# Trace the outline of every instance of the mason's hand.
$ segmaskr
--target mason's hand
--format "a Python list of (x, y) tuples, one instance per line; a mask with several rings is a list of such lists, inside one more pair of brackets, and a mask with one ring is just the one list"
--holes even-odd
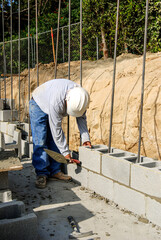
[(67, 154), (65, 157), (66, 159), (71, 160), (72, 159), (70, 154)]
[(83, 146), (90, 146), (88, 147), (92, 148), (91, 142), (89, 141), (86, 142), (85, 143), (84, 141)]

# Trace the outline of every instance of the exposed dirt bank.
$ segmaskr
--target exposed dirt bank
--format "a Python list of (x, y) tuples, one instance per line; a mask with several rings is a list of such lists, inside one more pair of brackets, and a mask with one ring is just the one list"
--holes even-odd
[[(116, 84), (115, 89), (114, 110), (113, 121), (112, 142), (112, 146), (120, 149), (124, 149), (132, 152), (137, 153), (138, 147), (139, 125), (139, 119), (141, 92), (143, 57), (130, 54), (125, 54), (117, 58)], [(83, 61), (83, 86), (89, 91), (91, 98), (90, 106), (87, 112), (88, 122), (92, 144), (102, 143), (108, 145), (110, 120), (111, 94), (113, 75), (113, 62), (112, 58), (107, 60), (92, 61)], [(161, 96), (160, 92), (161, 84), (161, 53), (149, 54), (148, 52), (146, 62), (145, 88), (144, 99), (143, 121), (142, 136), (142, 145), (141, 154), (150, 157), (157, 159), (161, 159)], [(28, 107), (28, 77), (21, 77), (21, 118), (24, 119), (27, 117)], [(40, 84), (46, 81), (54, 78), (54, 66), (52, 62), (51, 64), (39, 65), (39, 80)], [(79, 133), (75, 121), (75, 119), (71, 118), (70, 123), (70, 148), (77, 150), (79, 143)], [(71, 80), (75, 81), (79, 83), (80, 73), (80, 62), (71, 62)], [(68, 78), (68, 63), (58, 64), (57, 78)], [(31, 69), (30, 73), (31, 77), (31, 93), (36, 86), (37, 80), (37, 69)], [(18, 78), (14, 77), (14, 97), (18, 104)], [(7, 89), (9, 95), (10, 93), (10, 80), (7, 84)], [(28, 70), (24, 70), (23, 74), (27, 74)], [(63, 128), (66, 129), (65, 120)]]

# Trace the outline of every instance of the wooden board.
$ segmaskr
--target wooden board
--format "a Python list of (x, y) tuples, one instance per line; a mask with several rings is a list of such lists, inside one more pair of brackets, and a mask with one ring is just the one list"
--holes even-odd
[(21, 170), (23, 167), (20, 161), (15, 152), (16, 151), (0, 151), (0, 172), (11, 171), (17, 170)]

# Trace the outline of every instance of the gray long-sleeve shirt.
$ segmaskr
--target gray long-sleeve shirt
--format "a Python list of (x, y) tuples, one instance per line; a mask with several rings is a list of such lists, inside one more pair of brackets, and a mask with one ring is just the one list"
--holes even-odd
[[(70, 80), (64, 79), (54, 79), (49, 81), (48, 81), (36, 88), (32, 94), (33, 97), (35, 101), (44, 113), (45, 112), (49, 117), (49, 123), (51, 131), (54, 141), (61, 153), (65, 156), (70, 153), (64, 134), (62, 128), (62, 120), (64, 116), (67, 116), (66, 109), (65, 99), (66, 99), (67, 92), (75, 86), (77, 85), (77, 84)], [(83, 116), (76, 119), (77, 120), (77, 124), (79, 129), (82, 141), (82, 143), (87, 142), (85, 141), (90, 141), (89, 133), (88, 132), (86, 119), (86, 115), (84, 114)]]

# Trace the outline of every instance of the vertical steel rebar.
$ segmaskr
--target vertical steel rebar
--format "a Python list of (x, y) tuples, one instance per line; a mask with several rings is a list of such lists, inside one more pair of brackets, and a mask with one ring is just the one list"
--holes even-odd
[(18, 111), (19, 119), (18, 117), (19, 121), (19, 125), (20, 123), (20, 84), (21, 86), (20, 81), (20, 70), (21, 72), (20, 65), (20, 0), (18, 2), (18, 67), (19, 81), (19, 113)]
[(37, 71), (37, 86), (39, 86), (39, 71), (38, 62), (39, 64), (38, 57), (38, 7), (37, 0), (35, 0), (36, 14), (36, 57)]
[(33, 37), (31, 35), (31, 42), (30, 47), (31, 45), (30, 49), (31, 48), (32, 62), (32, 68), (34, 68), (34, 60), (33, 47)]
[(80, 0), (80, 86), (82, 86), (82, 0)]
[[(82, 88), (82, 0), (80, 0), (80, 85)], [(81, 134), (80, 137), (80, 147), (82, 145), (81, 138)]]
[[(30, 100), (30, 0), (28, 0), (28, 104)], [(30, 118), (28, 115), (28, 122), (29, 126), (28, 135), (29, 139), (28, 140), (30, 145)]]
[[(69, 19), (68, 34), (68, 79), (70, 79), (70, 68), (71, 52), (71, 47), (70, 49), (71, 43), (71, 0), (69, 0)], [(67, 121), (67, 143), (69, 146), (69, 121), (70, 123), (69, 119), (69, 115), (68, 114)]]
[(3, 41), (3, 53), (4, 67), (4, 96), (5, 102), (4, 103), (6, 108), (6, 59), (5, 48), (5, 44), (4, 29), (4, 1), (2, 0), (2, 27)]
[(114, 64), (113, 79), (112, 91), (111, 104), (111, 108), (110, 123), (110, 127), (109, 140), (108, 151), (111, 152), (111, 145), (112, 133), (112, 129), (113, 113), (114, 99), (115, 85), (116, 69), (116, 61), (117, 45), (118, 30), (119, 14), (119, 7), (120, 3), (119, 0), (117, 0), (117, 11), (116, 24), (115, 39), (114, 57)]
[(143, 63), (142, 80), (141, 94), (141, 98), (140, 115), (140, 119), (139, 136), (138, 153), (137, 162), (140, 162), (140, 158), (141, 144), (142, 128), (142, 124), (143, 108), (144, 93), (144, 89), (145, 75), (145, 69), (146, 53), (147, 37), (148, 20), (148, 14), (149, 4), (149, 0), (146, 0), (146, 9), (145, 24), (144, 41), (144, 50)]
[(13, 121), (13, 83), (12, 68), (12, 60), (13, 56), (12, 45), (12, 0), (10, 2), (10, 41), (11, 39), (10, 46), (10, 51), (11, 57), (10, 55), (11, 68), (10, 66), (11, 70), (11, 121)]
[(58, 52), (59, 37), (59, 33), (60, 19), (60, 14), (61, 4), (61, 0), (59, 0), (59, 3), (58, 16), (57, 31), (57, 38), (56, 51), (56, 55), (55, 70), (55, 80), (57, 76), (57, 66)]
[(63, 59), (63, 63), (65, 61), (64, 54), (64, 27), (62, 27), (62, 49)]
[(36, 48), (35, 43), (36, 45), (35, 40), (35, 35), (33, 38), (33, 52), (34, 62), (34, 66), (35, 68), (36, 58), (36, 54), (35, 51), (36, 53)]
[(98, 43), (99, 45), (98, 41), (98, 37), (96, 37), (96, 47), (97, 57), (97, 61), (99, 58), (99, 46)]

